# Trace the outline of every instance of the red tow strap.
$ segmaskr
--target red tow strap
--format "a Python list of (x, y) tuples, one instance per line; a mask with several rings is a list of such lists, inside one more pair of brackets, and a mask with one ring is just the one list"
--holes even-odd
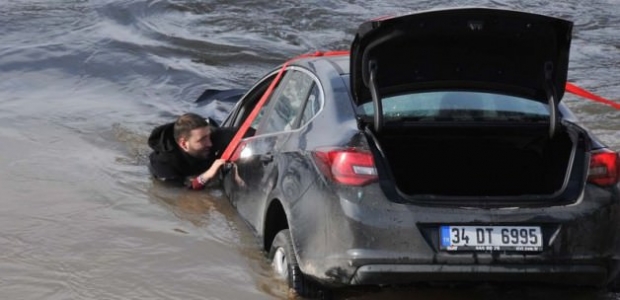
[(590, 92), (571, 83), (567, 82), (566, 85), (566, 91), (567, 91), (578, 96), (584, 97), (585, 98), (591, 100), (608, 105), (620, 110), (620, 103), (618, 103), (594, 94)]
[(257, 104), (253, 109), (250, 114), (236, 133), (231, 141), (226, 148), (221, 157), (224, 161), (229, 161), (234, 151), (237, 147), (242, 137), (244, 136), (253, 120), (255, 119), (259, 112), (261, 108), (273, 92), (277, 84), (280, 80), (285, 70), (288, 65), (288, 62), (286, 62), (279, 71), (277, 75), (263, 95)]
[[(349, 51), (337, 51), (321, 52), (317, 51), (317, 52), (301, 55), (289, 60), (283, 64), (277, 75), (242, 125), (228, 145), (221, 157), (224, 160), (229, 161), (234, 152), (237, 148), (241, 140), (265, 103), (272, 94), (275, 88), (281, 79), (284, 72), (290, 63), (301, 58), (327, 56), (336, 56), (349, 55)], [(566, 91), (581, 97), (612, 106), (613, 107), (620, 110), (620, 104), (602, 97), (594, 94), (571, 83), (567, 82), (566, 85)]]
[(238, 146), (242, 138), (246, 133), (248, 129), (269, 97), (271, 96), (275, 88), (281, 79), (284, 72), (290, 63), (301, 58), (327, 56), (335, 56), (348, 55), (350, 51), (337, 51), (321, 52), (317, 51), (317, 52), (301, 55), (289, 60), (283, 64), (277, 75), (254, 108), (234, 136), (221, 156), (222, 159), (229, 161), (234, 152)]

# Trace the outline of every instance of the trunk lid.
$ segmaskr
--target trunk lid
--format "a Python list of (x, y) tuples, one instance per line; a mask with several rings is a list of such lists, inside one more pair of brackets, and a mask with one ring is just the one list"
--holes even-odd
[(552, 17), (516, 11), (482, 8), (459, 8), (453, 9), (426, 11), (399, 16), (372, 20), (360, 25), (351, 47), (351, 89), (354, 100), (358, 105), (372, 101), (379, 101), (382, 97), (424, 90), (451, 89), (480, 90), (518, 96), (550, 104), (555, 107), (564, 94), (567, 75), (572, 29), (572, 22)]

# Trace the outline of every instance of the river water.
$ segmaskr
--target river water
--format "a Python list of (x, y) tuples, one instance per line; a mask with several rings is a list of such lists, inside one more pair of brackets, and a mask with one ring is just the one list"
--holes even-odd
[[(194, 192), (161, 186), (151, 180), (144, 162), (149, 151), (145, 143), (151, 128), (193, 108), (192, 101), (206, 88), (245, 88), (271, 68), (290, 57), (311, 51), (347, 49), (360, 22), (382, 15), (443, 6), (477, 5), (524, 10), (570, 19), (575, 22), (569, 80), (599, 94), (618, 101), (620, 92), (620, 0), (514, 1), (462, 1), (330, 0), (299, 1), (287, 0), (245, 0), (229, 1), (153, 0), (0, 0), (0, 299), (286, 299), (288, 295), (282, 284), (275, 281), (252, 233), (217, 190)], [(540, 288), (422, 288), (403, 290), (357, 291), (341, 295), (343, 299), (401, 299), (415, 294), (416, 299), (534, 299), (619, 299), (616, 295)], [(587, 126), (617, 151), (620, 147), (620, 112), (603, 105), (569, 96), (564, 99)]]

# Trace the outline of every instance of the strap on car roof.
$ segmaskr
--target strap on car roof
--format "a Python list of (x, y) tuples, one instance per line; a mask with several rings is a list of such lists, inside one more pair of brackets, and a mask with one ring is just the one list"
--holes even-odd
[[(238, 146), (240, 141), (247, 131), (253, 121), (266, 101), (271, 95), (279, 82), (284, 72), (290, 63), (302, 58), (328, 56), (336, 56), (349, 55), (350, 51), (333, 51), (323, 52), (317, 51), (317, 52), (300, 55), (289, 60), (283, 64), (277, 75), (250, 114), (246, 119), (231, 141), (220, 158), (229, 161), (232, 155)], [(609, 105), (620, 110), (620, 104), (592, 93), (569, 82), (566, 82), (566, 91), (581, 97), (601, 103)]]

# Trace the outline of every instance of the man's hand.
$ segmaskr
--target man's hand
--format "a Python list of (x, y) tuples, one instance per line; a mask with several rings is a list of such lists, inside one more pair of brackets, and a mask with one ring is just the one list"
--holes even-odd
[(199, 181), (204, 184), (216, 176), (216, 175), (219, 170), (226, 162), (224, 159), (216, 159), (213, 163), (209, 169), (200, 175), (199, 176)]
[(234, 164), (233, 165), (234, 178), (238, 186), (242, 188), (245, 188), (246, 185), (244, 180), (240, 177), (238, 171), (237, 166), (238, 165)]

